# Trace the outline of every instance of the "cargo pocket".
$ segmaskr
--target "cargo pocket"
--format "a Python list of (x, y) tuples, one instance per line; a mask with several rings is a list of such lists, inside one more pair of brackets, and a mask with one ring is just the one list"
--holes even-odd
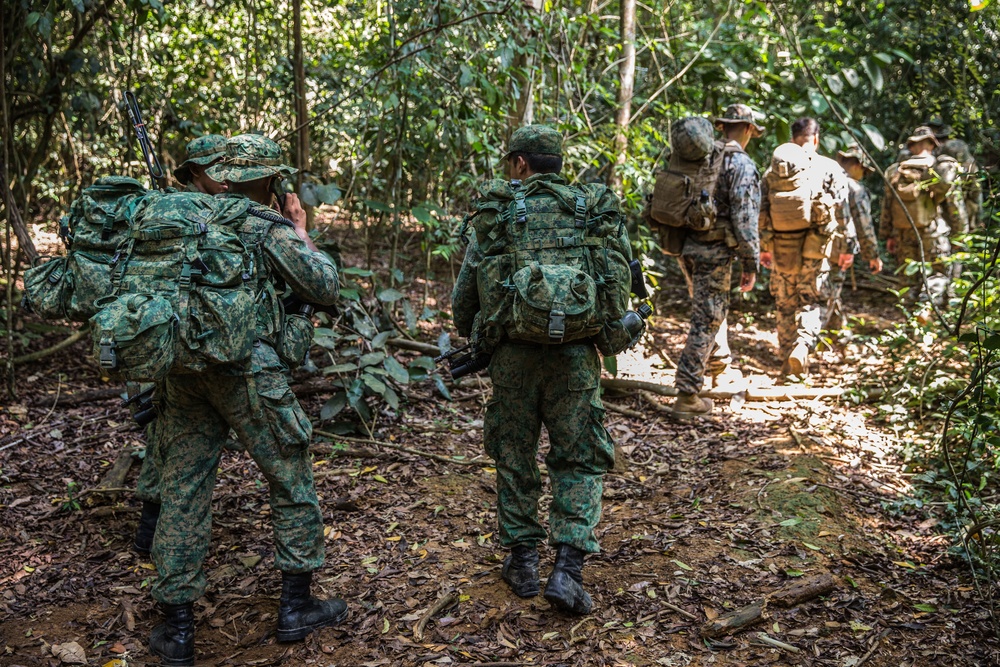
[(25, 271), (22, 305), (27, 311), (46, 319), (66, 318), (73, 290), (73, 278), (68, 269), (67, 257), (57, 257), (36, 264)]
[(292, 314), (285, 317), (280, 341), (276, 351), (283, 364), (291, 369), (295, 369), (302, 365), (313, 340), (314, 330), (311, 320), (305, 316)]
[(256, 375), (254, 379), (264, 419), (268, 425), (276, 447), (282, 457), (289, 458), (298, 454), (307, 449), (312, 435), (312, 426), (307, 416), (301, 407), (282, 374), (264, 372)]
[(819, 260), (832, 258), (835, 238), (832, 234), (824, 234), (816, 230), (810, 230), (806, 235), (803, 244), (801, 256), (805, 259), (810, 259)]
[(804, 234), (775, 234), (772, 239), (774, 262), (775, 267), (780, 271), (787, 273), (795, 273), (802, 269)]

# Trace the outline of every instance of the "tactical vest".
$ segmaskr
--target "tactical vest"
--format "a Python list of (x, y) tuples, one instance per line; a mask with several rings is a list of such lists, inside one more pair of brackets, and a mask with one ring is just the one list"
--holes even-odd
[(606, 323), (622, 318), (628, 307), (630, 276), (627, 260), (628, 248), (623, 246), (624, 223), (616, 197), (604, 185), (571, 186), (542, 177), (522, 186), (519, 182), (489, 181), (481, 189), (476, 211), (466, 223), (472, 225), (484, 258), (478, 267), (477, 280), (480, 299), (479, 340), (496, 342), (504, 337), (519, 341), (552, 344), (589, 339), (599, 333)]
[(721, 169), (714, 184), (713, 197), (716, 214), (711, 228), (706, 231), (689, 231), (689, 235), (701, 242), (716, 242), (725, 241), (732, 247), (736, 246), (735, 234), (732, 228), (732, 221), (731, 212), (732, 208), (731, 195), (728, 190), (721, 197), (719, 178), (730, 169), (734, 155), (741, 153), (746, 155), (745, 151), (737, 144), (733, 142), (726, 142), (723, 146), (723, 160)]

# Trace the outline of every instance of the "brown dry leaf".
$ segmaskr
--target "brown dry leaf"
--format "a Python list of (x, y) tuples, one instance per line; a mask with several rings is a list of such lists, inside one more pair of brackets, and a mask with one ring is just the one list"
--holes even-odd
[(709, 606), (705, 605), (703, 608), (707, 620), (711, 621), (716, 619), (719, 615), (717, 611), (713, 608)]
[(69, 642), (62, 644), (53, 644), (50, 648), (52, 655), (60, 660), (63, 664), (87, 664), (87, 659), (83, 648), (76, 642)]

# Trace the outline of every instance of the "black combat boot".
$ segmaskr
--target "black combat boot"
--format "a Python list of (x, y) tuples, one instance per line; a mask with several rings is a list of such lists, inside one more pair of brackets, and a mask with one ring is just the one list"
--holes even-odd
[(133, 548), (136, 552), (142, 555), (146, 555), (150, 554), (151, 549), (161, 508), (161, 504), (148, 501), (143, 501), (141, 516), (134, 539)]
[(518, 596), (524, 598), (535, 597), (539, 592), (539, 556), (537, 548), (517, 545), (513, 547), (503, 564), (501, 575), (503, 580), (507, 582), (513, 592)]
[(558, 544), (555, 565), (549, 577), (544, 593), (544, 597), (552, 606), (561, 611), (576, 614), (588, 614), (592, 608), (592, 599), (583, 589), (582, 569), (585, 556), (584, 552), (568, 544)]
[(162, 665), (181, 666), (195, 666), (194, 655), (194, 625), (193, 602), (175, 605), (165, 604), (161, 605), (165, 618), (165, 622), (153, 628), (149, 640), (150, 652), (155, 656), (159, 657)]
[(347, 604), (341, 599), (318, 600), (310, 595), (312, 572), (293, 574), (282, 572), (282, 590), (279, 604), (277, 638), (278, 642), (290, 642), (302, 639), (316, 629), (339, 624), (348, 616)]

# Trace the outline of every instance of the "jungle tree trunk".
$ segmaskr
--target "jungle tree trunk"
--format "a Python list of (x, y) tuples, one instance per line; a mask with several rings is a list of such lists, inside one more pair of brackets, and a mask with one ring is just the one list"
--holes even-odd
[[(295, 121), (297, 126), (295, 156), (298, 172), (296, 180), (296, 191), (301, 193), (304, 173), (310, 169), (310, 139), (309, 126), (305, 124), (308, 120), (308, 103), (307, 105), (302, 40), (302, 0), (293, 0), (293, 66), (295, 109)], [(312, 229), (314, 224), (315, 208), (303, 204), (307, 215), (307, 229)]]
[(622, 185), (621, 167), (625, 164), (627, 156), (628, 141), (626, 132), (630, 121), (635, 71), (635, 36), (636, 0), (621, 0), (620, 20), (622, 55), (619, 70), (619, 84), (618, 107), (616, 118), (616, 131), (614, 141), (614, 164), (608, 176), (608, 185), (621, 194)]

